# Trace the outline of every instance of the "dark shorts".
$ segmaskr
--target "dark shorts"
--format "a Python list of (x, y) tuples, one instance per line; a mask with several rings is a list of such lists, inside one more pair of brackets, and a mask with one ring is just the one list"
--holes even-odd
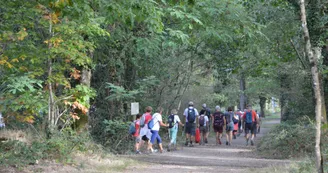
[(256, 130), (256, 123), (251, 123), (253, 124), (247, 123), (245, 125), (245, 134), (249, 134), (247, 133), (251, 132), (251, 134), (255, 134)]
[(195, 132), (196, 130), (195, 125), (196, 127), (195, 123), (186, 123), (185, 128), (185, 132), (186, 134), (190, 134), (191, 136), (195, 136)]
[(208, 131), (208, 126), (200, 126), (199, 129), (200, 129), (200, 133), (207, 133)]
[(144, 136), (142, 136), (141, 140), (142, 138), (142, 140), (147, 142), (149, 140), (145, 134)]
[(214, 133), (215, 132), (217, 132), (222, 133), (223, 131), (223, 126), (213, 126)]

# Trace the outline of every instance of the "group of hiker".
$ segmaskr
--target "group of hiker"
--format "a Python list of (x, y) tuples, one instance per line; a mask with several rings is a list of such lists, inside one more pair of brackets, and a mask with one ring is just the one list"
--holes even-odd
[(208, 137), (212, 128), (216, 135), (216, 145), (222, 145), (221, 139), (225, 128), (226, 132), (226, 145), (231, 145), (232, 139), (236, 139), (237, 135), (239, 136), (245, 130), (246, 147), (249, 143), (254, 146), (254, 138), (259, 128), (260, 119), (258, 114), (252, 109), (251, 105), (248, 105), (244, 111), (238, 110), (234, 113), (233, 107), (228, 107), (227, 112), (222, 112), (220, 106), (216, 106), (213, 114), (206, 104), (203, 104), (200, 112), (194, 107), (194, 103), (190, 101), (187, 108), (184, 111), (183, 115), (185, 123), (182, 123), (178, 115), (176, 109), (172, 109), (166, 123), (163, 122), (162, 116), (163, 108), (161, 107), (157, 108), (156, 112), (152, 115), (153, 108), (147, 105), (145, 114), (137, 114), (136, 119), (130, 126), (129, 133), (135, 137), (135, 149), (137, 154), (141, 154), (140, 149), (142, 145), (146, 145), (147, 151), (152, 153), (158, 151), (153, 149), (153, 144), (158, 143), (159, 148), (159, 152), (163, 152), (162, 140), (159, 133), (160, 126), (169, 128), (169, 133), (170, 141), (167, 147), (167, 151), (176, 150), (177, 148), (177, 136), (179, 125), (183, 127), (186, 137), (185, 146), (194, 147), (195, 136), (200, 136), (197, 142), (201, 145), (208, 143)]

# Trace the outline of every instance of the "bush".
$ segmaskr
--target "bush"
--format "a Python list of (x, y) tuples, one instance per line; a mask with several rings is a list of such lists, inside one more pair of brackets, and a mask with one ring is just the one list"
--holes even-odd
[(125, 154), (129, 153), (133, 151), (135, 139), (128, 133), (129, 125), (129, 123), (117, 120), (104, 120), (105, 127), (104, 142), (103, 144), (105, 148), (108, 148), (112, 153), (119, 154)]
[(307, 155), (312, 156), (314, 152), (315, 140), (315, 129), (313, 125), (309, 119), (303, 118), (297, 123), (293, 122), (293, 124), (290, 122), (285, 122), (280, 124), (276, 126), (266, 135), (262, 138), (258, 146), (259, 154), (265, 157), (284, 159), (286, 158), (299, 157)]
[(77, 151), (99, 150), (98, 146), (94, 145), (91, 141), (88, 133), (84, 133), (78, 134), (74, 131), (70, 129), (66, 129), (60, 133), (54, 134), (52, 138), (47, 140), (37, 139), (29, 144), (27, 143), (16, 140), (10, 140), (0, 143), (0, 152), (4, 154), (0, 154), (0, 165), (9, 166), (7, 165), (23, 166), (29, 164), (35, 164), (39, 160), (47, 159), (48, 160), (55, 160), (59, 162), (66, 163), (71, 160), (71, 154)]

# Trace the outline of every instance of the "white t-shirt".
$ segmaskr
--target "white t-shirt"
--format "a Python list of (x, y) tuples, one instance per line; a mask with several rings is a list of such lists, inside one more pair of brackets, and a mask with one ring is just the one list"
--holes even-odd
[(154, 122), (154, 126), (153, 126), (152, 130), (159, 131), (160, 127), (160, 122), (162, 122), (162, 115), (158, 113), (155, 113), (152, 117)]
[(208, 116), (206, 116), (203, 114), (201, 115), (197, 118), (201, 118), (199, 117), (204, 116), (204, 126), (206, 126), (208, 121), (209, 121)]
[(178, 124), (180, 121), (180, 119), (178, 115), (174, 115), (174, 122), (173, 120), (174, 124), (173, 128), (178, 128)]

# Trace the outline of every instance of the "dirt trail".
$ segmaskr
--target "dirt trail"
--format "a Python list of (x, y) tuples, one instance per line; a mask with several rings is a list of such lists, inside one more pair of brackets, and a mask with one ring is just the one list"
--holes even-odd
[[(132, 156), (132, 158), (145, 163), (140, 166), (131, 166), (124, 172), (147, 172), (151, 173), (158, 172), (162, 173), (187, 172), (224, 172), (231, 171), (235, 173), (244, 172), (254, 172), (254, 169), (289, 164), (290, 160), (277, 160), (260, 158), (254, 151), (257, 147), (253, 146), (245, 146), (245, 139), (241, 136), (234, 139), (231, 146), (227, 146), (223, 144), (216, 147), (214, 138), (209, 139), (209, 144), (204, 146), (196, 144), (195, 147), (180, 147), (180, 150), (172, 152), (165, 152), (161, 154), (159, 153), (138, 155)], [(272, 125), (279, 123), (279, 120), (267, 120), (262, 123), (261, 133), (256, 136), (255, 145), (261, 137), (267, 133)], [(225, 142), (225, 138), (223, 138), (222, 142)]]

